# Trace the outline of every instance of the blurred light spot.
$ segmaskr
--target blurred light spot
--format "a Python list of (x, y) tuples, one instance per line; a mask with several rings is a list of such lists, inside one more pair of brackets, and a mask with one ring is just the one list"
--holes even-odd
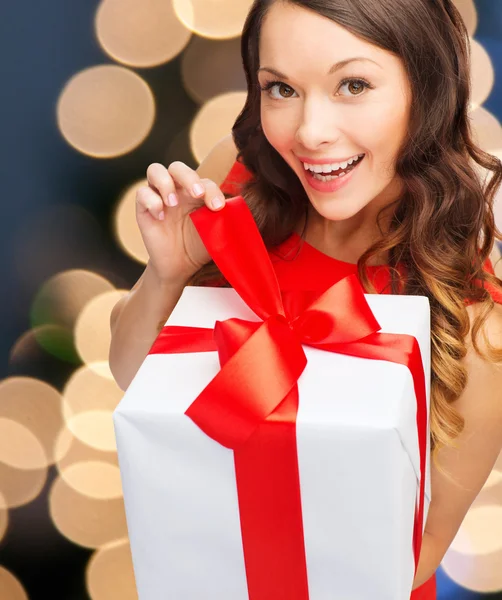
[(474, 0), (454, 0), (454, 3), (459, 10), (461, 14), (466, 26), (468, 31), (471, 36), (475, 33), (477, 26), (477, 12)]
[(495, 116), (483, 107), (479, 106), (470, 113), (471, 125), (473, 129), (473, 133), (477, 143), (484, 151), (489, 152), (498, 148), (502, 150), (502, 128), (499, 122)]
[(108, 158), (123, 155), (140, 145), (149, 133), (155, 119), (155, 102), (152, 92), (147, 84), (140, 76), (126, 68), (114, 65), (102, 65), (89, 68), (73, 76), (62, 91), (57, 106), (57, 121), (62, 134), (68, 143), (84, 154), (99, 158)]
[(38, 289), (50, 277), (59, 271), (72, 269), (77, 265), (101, 265), (106, 262), (108, 254), (102, 229), (96, 218), (80, 206), (65, 204), (64, 205), (46, 206), (39, 210), (33, 210), (25, 216), (23, 224), (16, 233), (14, 248), (14, 267), (18, 278), (24, 285), (23, 293), (33, 297)]
[(101, 376), (99, 370), (106, 374), (106, 372), (102, 366), (108, 363), (95, 363), (90, 366), (86, 365), (75, 371), (67, 382), (63, 391), (63, 412), (65, 421), (76, 415), (91, 410), (106, 410), (113, 411), (116, 407), (124, 394), (113, 379)]
[(471, 100), (471, 110), (472, 110), (484, 103), (490, 94), (494, 84), (494, 70), (492, 62), (489, 55), (483, 46), (476, 39), (471, 39), (471, 83), (472, 87)]
[(97, 10), (95, 24), (97, 37), (105, 52), (118, 62), (137, 67), (150, 67), (159, 65), (172, 59), (182, 51), (191, 37), (191, 32), (181, 24), (175, 13), (171, 2), (163, 0), (103, 0)]
[(105, 546), (95, 552), (88, 563), (86, 575), (87, 590), (92, 600), (138, 600), (129, 541), (125, 539)]
[(60, 325), (72, 329), (80, 312), (89, 301), (98, 295), (115, 290), (114, 286), (102, 276), (92, 272), (80, 269), (72, 269), (55, 275), (45, 282), (35, 296), (31, 309), (31, 323), (33, 327), (47, 323)]
[(112, 416), (112, 411), (100, 411), (94, 410), (78, 414), (67, 421), (67, 428), (80, 440), (91, 447), (104, 451), (112, 451), (116, 450), (116, 446)]
[(236, 37), (240, 35), (247, 15), (252, 4), (252, 0), (172, 0), (174, 8), (179, 19), (188, 28), (203, 37), (220, 39)]
[(56, 466), (61, 474), (67, 468), (75, 463), (93, 461), (106, 462), (112, 465), (118, 466), (118, 459), (116, 451), (105, 452), (92, 447), (84, 443), (74, 436), (68, 428), (64, 427), (59, 434), (55, 443)]
[(127, 526), (123, 502), (122, 498), (104, 500), (82, 495), (76, 491), (59, 476), (54, 482), (49, 494), (49, 508), (51, 517), (56, 527), (62, 535), (79, 545), (90, 548), (97, 548), (115, 540), (127, 537)]
[(245, 92), (233, 92), (215, 97), (203, 106), (193, 120), (190, 132), (190, 143), (192, 151), (196, 159), (201, 162), (217, 142), (221, 140), (224, 136), (228, 135), (232, 128), (237, 117), (243, 108), (247, 95)]
[(5, 535), (7, 531), (9, 522), (9, 514), (8, 509), (7, 502), (5, 498), (0, 491), (0, 543)]
[(20, 336), (11, 349), (9, 356), (9, 366), (16, 367), (37, 363), (46, 352), (58, 358), (74, 364), (80, 364), (80, 358), (75, 350), (73, 342), (73, 331), (67, 329), (59, 325), (41, 325), (25, 332)]
[(148, 253), (144, 244), (136, 218), (136, 193), (139, 187), (148, 186), (148, 180), (144, 179), (135, 183), (127, 189), (117, 205), (114, 218), (115, 228), (115, 233), (119, 242), (122, 247), (129, 255), (142, 264), (146, 264), (148, 260)]
[(16, 422), (9, 419), (0, 418), (0, 461), (9, 466), (19, 469), (40, 469), (47, 465), (48, 461), (43, 448), (37, 438), (25, 427)]
[(206, 38), (194, 37), (182, 57), (181, 72), (184, 87), (197, 104), (202, 104), (214, 97), (230, 91), (246, 90), (247, 87), (240, 54), (240, 38), (217, 42)]
[(460, 528), (450, 547), (457, 552), (464, 554), (474, 555), (489, 554), (498, 551), (502, 551), (502, 506), (492, 505), (488, 505), (473, 508), (468, 511)]
[[(102, 276), (88, 271), (77, 269), (72, 269), (56, 275), (47, 280), (35, 296), (31, 309), (31, 323), (35, 330), (35, 335), (38, 342), (45, 350), (61, 359), (77, 364), (81, 361), (75, 350), (73, 342), (73, 329), (77, 316), (87, 302), (97, 295), (115, 289), (113, 285)], [(39, 327), (45, 325), (45, 328)]]
[(53, 453), (54, 440), (64, 423), (62, 411), (62, 401), (60, 393), (53, 387), (42, 381), (27, 377), (10, 377), (0, 382), (0, 417), (14, 421), (27, 428), (39, 441), (47, 458), (47, 464), (52, 464), (55, 459)]
[(441, 564), (442, 569), (455, 583), (467, 589), (481, 593), (494, 593), (502, 591), (502, 570), (500, 567), (502, 563), (502, 551), (495, 552), (491, 554), (471, 555), (460, 553), (450, 549), (446, 554)]
[(75, 327), (75, 344), (78, 352), (84, 362), (89, 364), (108, 360), (111, 339), (110, 322), (111, 311), (120, 298), (127, 294), (128, 290), (117, 290), (99, 295), (88, 302), (77, 319)]
[[(500, 186), (495, 195), (494, 204), (495, 223), (500, 231), (502, 231), (502, 186)], [(502, 266), (500, 261), (498, 264), (498, 272), (496, 265), (495, 269), (498, 273), (498, 277), (502, 277)], [(502, 160), (502, 143), (501, 145), (500, 159)], [(502, 471), (502, 465), (501, 468)]]
[(1, 600), (28, 600), (28, 596), (24, 588), (18, 579), (9, 571), (2, 566), (0, 566), (0, 589), (2, 593)]
[(20, 470), (9, 466), (0, 462), (0, 490), (8, 507), (13, 508), (25, 505), (29, 503), (39, 495), (46, 481), (48, 471), (46, 467), (42, 469), (32, 470)]
[(60, 359), (75, 365), (80, 363), (80, 358), (77, 353), (73, 341), (73, 331), (59, 325), (41, 325), (24, 332), (11, 349), (9, 357), (9, 363), (13, 365), (19, 364), (25, 362), (35, 361), (39, 350), (45, 352)]
[(494, 470), (490, 473), (490, 474), (488, 478), (483, 487), (485, 489), (496, 486), (502, 482), (502, 473), (498, 471)]
[(63, 470), (61, 475), (65, 482), (69, 485), (76, 491), (83, 495), (98, 499), (110, 499), (122, 497), (122, 489), (119, 468), (109, 463), (93, 461), (91, 462), (80, 462), (72, 465)]

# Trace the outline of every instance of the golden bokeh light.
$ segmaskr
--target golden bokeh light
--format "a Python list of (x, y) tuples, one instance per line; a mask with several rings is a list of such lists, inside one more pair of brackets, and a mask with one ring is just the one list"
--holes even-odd
[(61, 472), (61, 476), (67, 484), (80, 494), (93, 498), (105, 500), (108, 499), (120, 498), (123, 494), (121, 485), (120, 472), (118, 467), (106, 462), (94, 461), (76, 463), (66, 468)]
[[(496, 275), (500, 278), (502, 278), (502, 254), (498, 245), (494, 244), (492, 251), (490, 255), (490, 260), (494, 269)], [(502, 230), (502, 212), (500, 212), (502, 208), (502, 202), (500, 202), (500, 195), (498, 201), (495, 206), (496, 220), (498, 223), (498, 227)], [(496, 219), (500, 218), (500, 222)], [(499, 214), (496, 212), (499, 211)]]
[(102, 500), (83, 495), (74, 490), (62, 477), (58, 476), (54, 482), (49, 493), (49, 506), (50, 514), (54, 524), (61, 534), (78, 545), (89, 548), (98, 548), (113, 541), (127, 537), (127, 526), (123, 502), (122, 498)]
[(9, 571), (2, 566), (0, 566), (0, 589), (2, 593), (1, 598), (3, 600), (28, 600), (28, 596), (23, 586), (17, 578)]
[(87, 303), (77, 319), (75, 326), (75, 344), (78, 352), (84, 363), (90, 365), (108, 360), (111, 339), (110, 322), (110, 317), (113, 307), (121, 297), (129, 292), (126, 290), (116, 290), (111, 292), (107, 292), (96, 297)]
[(240, 54), (240, 38), (221, 41), (210, 40), (206, 38), (194, 37), (183, 55), (181, 65), (181, 75), (184, 88), (197, 104), (202, 104), (214, 97), (232, 91), (245, 91), (247, 87)]
[(5, 464), (14, 468), (26, 470), (40, 469), (48, 465), (47, 457), (42, 446), (39, 441), (30, 430), (13, 420), (0, 417), (0, 461)]
[(125, 393), (121, 390), (113, 379), (109, 377), (103, 377), (99, 372), (105, 373), (109, 368), (107, 363), (91, 363), (91, 365), (85, 365), (76, 370), (68, 380), (65, 386), (62, 394), (63, 398), (63, 412), (65, 421), (80, 413), (92, 410), (114, 410)]
[(3, 496), (6, 504), (9, 508), (15, 508), (29, 503), (33, 500), (40, 494), (47, 479), (48, 469), (45, 467), (41, 469), (27, 470), (21, 470), (10, 466), (0, 462), (0, 492)]
[(162, 0), (102, 0), (96, 12), (95, 26), (97, 38), (103, 49), (108, 55), (118, 62), (137, 67), (153, 67), (169, 61), (179, 54), (185, 48), (192, 34), (179, 20), (170, 1)]
[[(500, 231), (502, 231), (502, 185), (498, 190), (495, 196), (494, 205), (494, 210), (495, 220), (496, 224)], [(501, 260), (498, 264), (498, 268), (502, 269)], [(500, 159), (502, 160), (502, 147), (501, 145)], [(502, 271), (499, 272), (498, 276), (502, 278)], [(495, 269), (497, 273), (497, 265)]]
[(445, 556), (441, 564), (442, 568), (449, 578), (459, 585), (467, 589), (480, 593), (494, 593), (502, 591), (502, 570), (500, 566), (502, 563), (502, 553), (501, 551), (490, 554), (474, 555), (467, 555), (451, 550), (450, 549)]
[(88, 564), (86, 575), (87, 590), (92, 600), (137, 600), (137, 595), (129, 540), (124, 539), (105, 546), (96, 551), (91, 558)]
[(62, 399), (60, 394), (55, 388), (44, 382), (30, 377), (10, 377), (3, 380), (0, 384), (0, 418), (7, 419), (14, 421), (28, 429), (40, 443), (46, 456), (46, 465), (52, 464), (55, 459), (53, 453), (54, 441), (64, 422), (62, 410)]
[(57, 104), (57, 120), (61, 133), (69, 144), (82, 153), (97, 158), (108, 158), (120, 156), (131, 151), (141, 144), (151, 130), (155, 117), (155, 102), (152, 91), (144, 80), (138, 75), (125, 67), (114, 65), (99, 65), (82, 71), (71, 78), (62, 91)]
[(148, 253), (143, 241), (139, 227), (136, 218), (136, 193), (139, 188), (148, 185), (148, 179), (142, 179), (129, 187), (125, 192), (117, 204), (114, 217), (114, 224), (115, 234), (120, 244), (127, 254), (142, 264), (146, 264), (148, 260)]
[(476, 6), (474, 0), (454, 0), (454, 3), (459, 10), (465, 23), (466, 27), (470, 36), (474, 35), (477, 27), (478, 18)]
[(482, 489), (486, 489), (500, 485), (502, 482), (502, 474), (501, 472), (494, 469), (490, 474), (485, 483)]
[(458, 584), (475, 592), (486, 593), (502, 591), (502, 571), (499, 567), (502, 563), (502, 487), (496, 482), (494, 485), (485, 486), (468, 512), (454, 540), (442, 561), (442, 568), (451, 579)]
[(114, 290), (114, 285), (97, 273), (81, 269), (72, 269), (56, 274), (46, 281), (37, 293), (32, 304), (31, 319), (33, 327), (47, 323), (56, 324), (73, 329), (77, 318), (84, 307), (90, 300), (99, 295)]
[(60, 473), (74, 464), (82, 462), (90, 462), (94, 461), (101, 462), (105, 462), (118, 467), (118, 457), (116, 451), (105, 452), (92, 447), (86, 444), (74, 436), (68, 428), (64, 427), (59, 434), (55, 443), (55, 454), (57, 459), (56, 466)]
[(218, 141), (229, 134), (236, 119), (243, 107), (247, 96), (246, 92), (231, 92), (216, 97), (207, 102), (199, 111), (193, 120), (190, 130), (190, 144), (192, 152), (197, 161), (201, 162)]
[(453, 550), (459, 553), (473, 555), (491, 554), (495, 552), (502, 551), (502, 506), (494, 505), (472, 507), (468, 512), (457, 534), (450, 547)]
[(102, 451), (108, 452), (116, 450), (116, 446), (112, 416), (112, 411), (95, 410), (80, 413), (68, 419), (67, 426), (73, 435), (85, 444)]
[(188, 28), (202, 37), (217, 39), (224, 39), (236, 37), (240, 35), (247, 15), (252, 4), (252, 0), (172, 0), (175, 11), (180, 21)]
[(476, 39), (471, 39), (471, 83), (472, 87), (471, 96), (471, 110), (473, 110), (485, 102), (489, 96), (493, 88), (495, 75), (493, 65), (489, 55), (483, 46)]
[(6, 499), (0, 491), (0, 543), (5, 536), (8, 529), (9, 521), (9, 512)]
[(470, 113), (471, 125), (476, 142), (484, 151), (491, 153), (495, 150), (502, 149), (502, 126), (496, 117), (484, 107), (480, 106)]

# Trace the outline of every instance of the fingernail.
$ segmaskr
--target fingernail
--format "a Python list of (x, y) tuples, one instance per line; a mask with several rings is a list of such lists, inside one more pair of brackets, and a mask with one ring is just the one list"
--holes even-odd
[(169, 193), (168, 196), (168, 205), (172, 207), (176, 206), (178, 204), (178, 200), (176, 194), (172, 193)]
[(165, 215), (164, 211), (161, 211), (158, 216), (159, 220), (164, 220), (165, 216)]
[(211, 203), (212, 203), (213, 208), (218, 209), (222, 207), (223, 207), (224, 203), (222, 199), (220, 197), (216, 197), (214, 198), (213, 198)]
[(193, 189), (194, 194), (197, 196), (201, 195), (204, 193), (204, 189), (202, 185), (200, 184), (194, 184)]

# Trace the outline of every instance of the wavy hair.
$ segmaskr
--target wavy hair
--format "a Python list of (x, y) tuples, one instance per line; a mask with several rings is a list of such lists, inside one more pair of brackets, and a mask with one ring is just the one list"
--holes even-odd
[[(432, 364), (430, 429), (434, 463), (444, 472), (436, 459), (441, 446), (455, 445), (455, 438), (463, 431), (464, 421), (453, 405), (467, 384), (467, 371), (460, 361), (466, 354), (470, 321), (465, 302), (466, 298), (482, 304), (473, 324), (471, 337), (476, 353), (495, 362), (502, 361), (502, 350), (487, 344), (487, 357), (481, 353), (476, 337), (495, 303), (483, 283), (488, 282), (502, 290), (502, 281), (482, 268), (496, 240), (502, 238), (495, 224), (493, 206), (495, 194), (502, 181), (502, 162), (474, 144), (469, 121), (470, 79), (470, 44), (468, 32), (459, 12), (450, 0), (254, 0), (242, 32), (241, 50), (248, 91), (246, 102), (232, 129), (239, 159), (253, 176), (243, 187), (241, 193), (248, 203), (267, 246), (271, 249), (289, 237), (307, 213), (309, 200), (298, 177), (266, 139), (260, 124), (260, 89), (258, 81), (260, 31), (268, 11), (275, 1), (288, 2), (330, 19), (361, 38), (401, 57), (411, 85), (413, 99), (407, 136), (399, 152), (395, 169), (404, 186), (402, 196), (392, 204), (393, 213), (384, 232), (380, 226), (381, 210), (378, 216), (381, 238), (362, 254), (357, 264), (359, 279), (367, 293), (377, 293), (365, 269), (369, 258), (386, 251), (391, 274), (390, 293), (428, 296), (431, 308), (431, 342)], [(216, 271), (213, 263), (201, 268), (193, 282), (201, 282)], [(476, 165), (492, 174), (482, 184), (479, 170)], [(399, 262), (405, 265), (405, 277), (397, 267)]]

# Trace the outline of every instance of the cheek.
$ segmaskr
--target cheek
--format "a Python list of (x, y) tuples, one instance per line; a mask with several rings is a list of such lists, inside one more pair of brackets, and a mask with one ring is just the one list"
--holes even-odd
[(408, 114), (405, 106), (396, 106), (395, 103), (387, 102), (378, 104), (373, 104), (360, 114), (356, 124), (359, 137), (373, 155), (376, 161), (387, 162), (394, 159), (397, 151), (401, 145), (406, 134), (408, 123)]
[(266, 107), (261, 109), (261, 123), (263, 132), (269, 143), (278, 151), (290, 149), (295, 132), (295, 119), (294, 114), (283, 107), (279, 110), (276, 110), (272, 107)]

